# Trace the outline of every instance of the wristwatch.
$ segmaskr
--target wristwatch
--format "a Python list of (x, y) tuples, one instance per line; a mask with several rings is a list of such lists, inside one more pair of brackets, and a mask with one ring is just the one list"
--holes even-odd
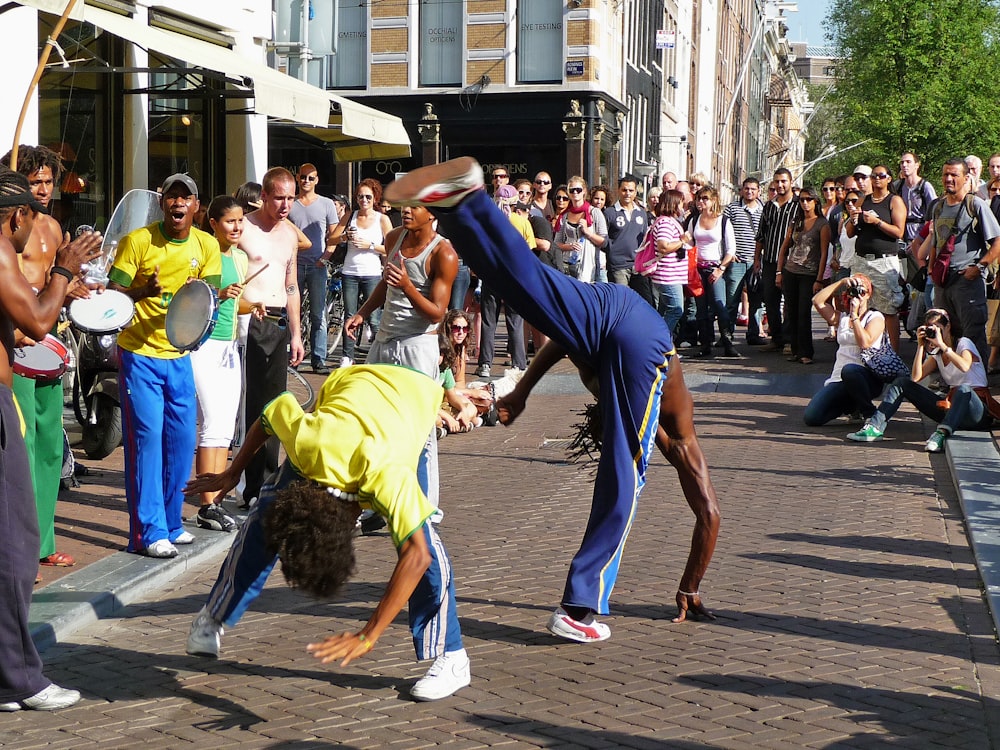
[(374, 251), (376, 247), (376, 244), (372, 241), (370, 244), (370, 251)]

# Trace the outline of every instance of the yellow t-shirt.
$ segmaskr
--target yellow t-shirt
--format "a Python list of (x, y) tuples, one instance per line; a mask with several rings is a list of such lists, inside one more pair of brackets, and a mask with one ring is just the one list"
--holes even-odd
[(167, 309), (173, 296), (189, 278), (200, 278), (218, 289), (221, 278), (221, 256), (218, 243), (214, 236), (195, 228), (191, 229), (189, 237), (183, 241), (172, 241), (164, 235), (159, 222), (129, 233), (121, 241), (109, 276), (110, 280), (124, 287), (143, 286), (159, 266), (158, 280), (162, 290), (160, 297), (143, 299), (136, 302), (136, 312), (132, 325), (118, 335), (118, 344), (126, 350), (140, 355), (163, 359), (177, 358), (185, 355), (175, 349), (167, 338), (165, 328)]
[(261, 415), (261, 423), (267, 433), (278, 437), (284, 447), (292, 466), (303, 476), (320, 484), (358, 494), (359, 504), (386, 517), (394, 543), (399, 546), (423, 525), (435, 510), (419, 487), (416, 469), (421, 452), (434, 423), (443, 392), (439, 384), (424, 374), (400, 366), (384, 365), (359, 365), (335, 370), (320, 388), (314, 412), (304, 413), (292, 394), (286, 392), (268, 404)]

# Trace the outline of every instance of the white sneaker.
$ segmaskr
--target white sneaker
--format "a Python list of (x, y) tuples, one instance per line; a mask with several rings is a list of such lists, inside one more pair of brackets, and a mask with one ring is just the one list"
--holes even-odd
[(353, 364), (353, 360), (347, 356), (341, 358), (339, 367), (342, 368), (350, 366)]
[(172, 558), (178, 556), (178, 550), (169, 540), (161, 539), (152, 543), (145, 548), (144, 555), (155, 558)]
[(446, 162), (416, 169), (391, 183), (385, 188), (384, 197), (395, 206), (412, 206), (416, 205), (446, 207), (454, 206), (471, 193), (484, 188), (484, 177), (482, 168), (476, 160), (470, 157), (462, 157)]
[(209, 615), (207, 607), (203, 607), (192, 623), (187, 641), (186, 652), (193, 655), (212, 657), (218, 657), (221, 644), (221, 637), (224, 633), (223, 626)]
[(579, 642), (596, 642), (608, 639), (612, 633), (606, 624), (596, 621), (592, 612), (587, 615), (583, 620), (574, 620), (561, 606), (552, 614), (546, 628), (556, 636)]
[(80, 700), (81, 696), (79, 691), (63, 688), (51, 683), (49, 686), (32, 696), (20, 701), (7, 702), (0, 704), (0, 712), (13, 712), (25, 709), (45, 711), (54, 711), (72, 706)]
[(470, 661), (464, 648), (457, 651), (447, 652), (437, 658), (424, 677), (417, 681), (411, 690), (410, 695), (417, 700), (424, 701), (437, 700), (451, 695), (460, 689), (471, 684)]
[(179, 536), (174, 540), (173, 544), (178, 545), (185, 545), (192, 544), (196, 538), (193, 534), (186, 530), (183, 530)]

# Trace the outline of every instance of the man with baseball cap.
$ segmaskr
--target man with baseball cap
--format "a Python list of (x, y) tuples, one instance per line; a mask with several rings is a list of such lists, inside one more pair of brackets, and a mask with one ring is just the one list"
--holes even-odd
[(866, 195), (870, 195), (872, 191), (871, 180), (872, 168), (864, 163), (856, 167), (853, 173), (853, 176), (857, 184), (858, 190)]
[(195, 537), (182, 527), (183, 488), (191, 472), (196, 440), (196, 405), (194, 381), (189, 357), (175, 348), (166, 337), (166, 315), (172, 296), (192, 277), (201, 278), (218, 289), (221, 281), (221, 257), (217, 240), (211, 235), (192, 226), (200, 205), (196, 182), (187, 174), (173, 174), (164, 180), (161, 190), (163, 220), (129, 233), (121, 241), (110, 274), (110, 288), (127, 294), (136, 304), (134, 323), (119, 334), (121, 391), (127, 503), (130, 523), (128, 551), (159, 558), (175, 557), (178, 553), (175, 544), (190, 544)]

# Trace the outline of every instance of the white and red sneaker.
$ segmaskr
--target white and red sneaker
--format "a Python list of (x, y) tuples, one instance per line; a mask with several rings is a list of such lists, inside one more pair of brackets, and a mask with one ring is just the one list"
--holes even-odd
[(453, 207), (470, 194), (478, 190), (484, 189), (484, 178), (482, 168), (473, 157), (461, 157), (446, 162), (416, 169), (388, 185), (384, 192), (385, 200), (396, 206)]
[(592, 612), (587, 615), (583, 620), (576, 620), (569, 616), (561, 606), (550, 617), (547, 628), (550, 632), (559, 637), (579, 642), (596, 642), (608, 639), (612, 633), (606, 624), (596, 621)]

